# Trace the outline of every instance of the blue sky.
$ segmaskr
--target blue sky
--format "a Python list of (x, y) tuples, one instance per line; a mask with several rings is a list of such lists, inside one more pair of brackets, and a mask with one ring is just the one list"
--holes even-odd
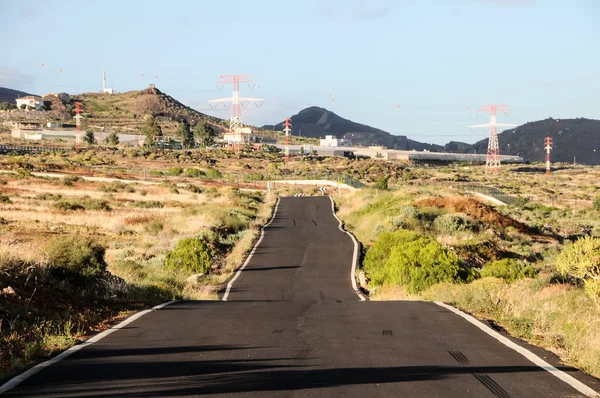
[(474, 142), (488, 135), (484, 130), (469, 131), (468, 125), (487, 122), (488, 116), (475, 114), (480, 104), (507, 103), (512, 108), (511, 116), (499, 115), (500, 122), (519, 124), (548, 117), (561, 118), (584, 117), (600, 119), (600, 2), (593, 0), (325, 0), (136, 1), (31, 0), (3, 2), (0, 50), (0, 86), (41, 94), (57, 91), (73, 93), (101, 90), (102, 71), (107, 70), (108, 86), (120, 92), (144, 88), (153, 81), (160, 90), (203, 112), (228, 119), (229, 110), (208, 111), (208, 100), (230, 95), (230, 85), (219, 92), (216, 85), (220, 75), (249, 73), (256, 82), (253, 90), (243, 86), (242, 95), (265, 98), (262, 108), (251, 106), (243, 111), (243, 121), (257, 125), (274, 124), (308, 106), (322, 106), (347, 118), (421, 141), (443, 144), (451, 140)]

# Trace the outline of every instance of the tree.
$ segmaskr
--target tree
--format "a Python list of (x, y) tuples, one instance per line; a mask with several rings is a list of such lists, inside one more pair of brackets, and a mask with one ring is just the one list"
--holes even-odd
[(194, 131), (194, 135), (197, 141), (200, 146), (205, 147), (212, 145), (214, 143), (215, 133), (213, 128), (205, 123), (198, 123), (195, 127)]
[(177, 129), (176, 135), (180, 137), (183, 147), (186, 148), (194, 147), (194, 136), (190, 130), (190, 125), (185, 120), (180, 123)]
[(116, 132), (112, 131), (107, 138), (108, 142), (109, 145), (114, 146), (118, 145), (119, 143), (119, 138)]
[(95, 143), (95, 136), (93, 131), (87, 130), (84, 136), (84, 140), (87, 144), (92, 145)]
[(25, 104), (21, 104), (20, 108), (21, 110), (25, 110), (27, 107), (27, 105)]
[(10, 108), (10, 104), (7, 102), (0, 102), (0, 110), (5, 111), (5, 110), (9, 110)]
[(146, 137), (145, 144), (147, 146), (154, 146), (154, 137), (159, 137), (163, 135), (161, 127), (157, 123), (155, 118), (151, 115), (149, 115), (146, 120), (146, 124), (142, 131)]

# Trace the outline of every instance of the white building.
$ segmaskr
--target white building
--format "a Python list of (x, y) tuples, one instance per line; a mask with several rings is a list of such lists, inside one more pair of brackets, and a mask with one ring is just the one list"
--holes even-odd
[(346, 140), (337, 138), (335, 136), (331, 135), (326, 135), (325, 139), (320, 139), (320, 146), (323, 147), (338, 147), (347, 146)]
[(30, 107), (36, 110), (40, 110), (40, 109), (44, 104), (44, 103), (41, 97), (33, 96), (24, 96), (26, 97), (16, 98), (17, 108), (21, 110), (21, 106), (25, 104), (26, 108), (27, 111)]
[(225, 133), (223, 138), (223, 142), (229, 145), (236, 145), (248, 143), (252, 142), (251, 132), (251, 128), (243, 128), (239, 131), (233, 132), (229, 132)]

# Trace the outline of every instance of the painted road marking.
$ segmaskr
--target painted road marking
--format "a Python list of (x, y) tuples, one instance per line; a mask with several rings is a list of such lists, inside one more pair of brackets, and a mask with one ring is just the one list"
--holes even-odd
[(70, 348), (58, 355), (50, 359), (35, 366), (21, 374), (14, 377), (1, 386), (0, 387), (0, 394), (1, 394), (15, 387), (30, 377), (47, 367), (68, 357), (79, 350), (99, 341), (114, 332), (124, 327), (148, 313), (165, 307), (179, 300), (175, 300), (169, 302), (163, 303), (150, 309), (139, 312), (124, 320), (111, 328), (100, 333), (85, 341)]
[(221, 301), (227, 301), (232, 286), (236, 279), (240, 276), (242, 271), (248, 264), (256, 251), (257, 247), (259, 246), (262, 241), (264, 237), (264, 232), (265, 228), (269, 226), (273, 221), (275, 217), (277, 212), (280, 199), (278, 198), (271, 220), (261, 228), (261, 235), (259, 239), (246, 259), (246, 260), (242, 266), (237, 272), (230, 282), (229, 282), (227, 286), (226, 291)]
[(344, 230), (342, 221), (338, 218), (335, 212), (335, 203), (332, 197), (329, 196), (331, 201), (332, 207), (332, 212), (334, 216), (339, 222), (338, 228), (343, 232), (350, 236), (354, 244), (353, 258), (351, 270), (351, 275), (350, 275), (352, 286), (356, 294), (357, 294), (361, 301), (366, 301), (364, 296), (357, 287), (355, 275), (357, 267), (359, 246), (357, 241), (355, 237), (349, 232)]
[(569, 385), (586, 396), (591, 397), (597, 397), (600, 395), (594, 390), (578, 380), (548, 363), (530, 351), (525, 348), (520, 346), (483, 323), (471, 316), (456, 308), (441, 302), (436, 302), (434, 303), (451, 311), (460, 316), (506, 346), (516, 351), (532, 362)]

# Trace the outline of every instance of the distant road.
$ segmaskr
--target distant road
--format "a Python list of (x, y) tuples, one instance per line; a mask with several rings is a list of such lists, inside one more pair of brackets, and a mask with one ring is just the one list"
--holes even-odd
[[(232, 284), (226, 301), (178, 302), (147, 314), (101, 340), (46, 368), (6, 394), (10, 397), (189, 397), (203, 395), (273, 397), (575, 397), (583, 394), (449, 310), (430, 302), (381, 302), (361, 301), (352, 286), (350, 272), (354, 248), (352, 239), (339, 229), (328, 197), (281, 198), (276, 215), (246, 267)], [(595, 380), (567, 368), (568, 373), (595, 387)]]

